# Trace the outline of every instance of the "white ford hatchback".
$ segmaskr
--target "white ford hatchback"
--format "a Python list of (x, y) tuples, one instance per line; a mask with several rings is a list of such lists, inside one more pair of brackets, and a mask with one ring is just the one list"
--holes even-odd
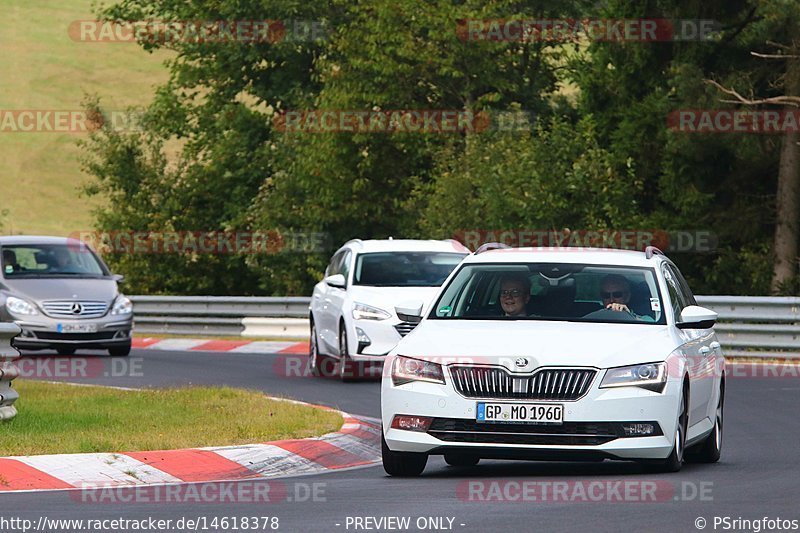
[(344, 382), (369, 375), (366, 370), (371, 365), (382, 366), (386, 355), (416, 324), (402, 321), (394, 313), (395, 304), (411, 298), (428, 303), (436, 294), (442, 283), (470, 251), (456, 241), (386, 239), (388, 240), (353, 240), (346, 243), (334, 254), (322, 280), (315, 286), (309, 307), (310, 341), (309, 370), (316, 375), (332, 375), (329, 357), (338, 359), (338, 375)]
[(422, 302), (411, 302), (395, 309), (401, 320), (421, 322), (388, 355), (382, 381), (383, 466), (389, 475), (420, 475), (430, 454), (441, 454), (451, 466), (476, 465), (481, 458), (551, 460), (637, 460), (663, 471), (678, 471), (685, 460), (714, 463), (720, 457), (725, 383), (724, 357), (712, 327), (718, 315), (698, 305), (677, 267), (656, 248), (641, 252), (594, 249), (494, 249), (490, 246), (466, 258), (445, 282), (428, 313), (421, 317)]

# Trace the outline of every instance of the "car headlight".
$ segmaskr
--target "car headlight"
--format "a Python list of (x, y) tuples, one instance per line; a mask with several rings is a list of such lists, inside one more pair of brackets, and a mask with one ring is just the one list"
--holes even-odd
[(353, 306), (352, 315), (354, 319), (377, 320), (384, 320), (392, 317), (392, 315), (388, 312), (382, 309), (365, 304), (356, 302)]
[(22, 299), (10, 296), (6, 300), (6, 307), (11, 313), (19, 315), (36, 315), (39, 313), (34, 306), (28, 302)]
[(444, 384), (445, 382), (442, 367), (440, 364), (402, 356), (398, 356), (394, 361), (392, 368), (391, 375), (394, 385), (400, 385), (415, 381), (423, 381)]
[(663, 391), (667, 380), (666, 363), (660, 362), (627, 366), (608, 369), (600, 385), (600, 388), (605, 388), (631, 386), (636, 386), (659, 392)]
[(133, 305), (130, 299), (124, 296), (120, 295), (117, 299), (112, 308), (111, 315), (120, 315), (131, 314), (133, 310)]

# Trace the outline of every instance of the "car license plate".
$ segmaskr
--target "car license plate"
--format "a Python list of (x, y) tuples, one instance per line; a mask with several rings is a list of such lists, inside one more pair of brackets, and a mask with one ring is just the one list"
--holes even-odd
[(97, 324), (57, 324), (57, 331), (60, 333), (93, 333), (97, 332)]
[(477, 422), (510, 423), (563, 424), (563, 405), (558, 404), (514, 403), (500, 403), (478, 402), (476, 418)]

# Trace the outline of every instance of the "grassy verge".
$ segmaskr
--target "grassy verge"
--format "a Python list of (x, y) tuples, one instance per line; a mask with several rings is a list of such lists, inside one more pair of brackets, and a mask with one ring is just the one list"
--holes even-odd
[(65, 453), (139, 451), (253, 443), (290, 438), (302, 438), (336, 431), (341, 427), (342, 419), (337, 413), (292, 403), (270, 400), (259, 392), (222, 387), (198, 387), (158, 390), (129, 391), (89, 386), (78, 386), (19, 380), (13, 384), (20, 394), (17, 417), (8, 423), (0, 424), (0, 449), (3, 455), (23, 455)]
[[(95, 19), (92, 9), (93, 0), (2, 0), (3, 22), (0, 26), (2, 89), (0, 93), (0, 110), (80, 110), (84, 94), (98, 94), (103, 106), (110, 110), (122, 110), (129, 106), (146, 105), (151, 101), (155, 87), (168, 80), (168, 72), (162, 63), (173, 54), (161, 51), (149, 54), (133, 43), (87, 43), (73, 40), (67, 30), (74, 21)], [(2, 230), (6, 233), (41, 233), (65, 236), (76, 231), (93, 229), (90, 210), (103, 201), (80, 196), (79, 187), (90, 179), (80, 171), (76, 141), (86, 135), (48, 132), (0, 133), (0, 190), (5, 191), (0, 210), (8, 209)]]

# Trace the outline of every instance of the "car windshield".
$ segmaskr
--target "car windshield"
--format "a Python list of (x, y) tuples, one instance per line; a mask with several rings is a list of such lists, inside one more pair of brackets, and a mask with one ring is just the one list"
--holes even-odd
[(610, 323), (666, 324), (654, 269), (606, 265), (539, 263), (496, 264), (469, 264), (462, 267), (447, 286), (432, 309), (430, 319), (555, 320)]
[(107, 270), (88, 247), (78, 244), (73, 245), (59, 244), (21, 244), (17, 245), (3, 245), (2, 250), (2, 269), (5, 279), (33, 277), (54, 277), (91, 278), (102, 277), (110, 274)]
[(355, 263), (354, 285), (379, 286), (439, 286), (462, 260), (466, 254), (433, 252), (378, 252), (359, 254)]

